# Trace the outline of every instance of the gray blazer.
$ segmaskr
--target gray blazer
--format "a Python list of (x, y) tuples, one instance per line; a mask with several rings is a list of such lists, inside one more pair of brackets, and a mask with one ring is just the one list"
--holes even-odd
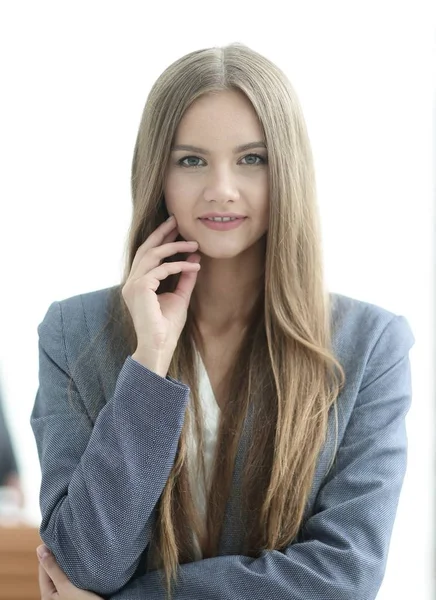
[[(160, 600), (165, 597), (158, 571), (145, 572), (146, 555), (156, 505), (173, 464), (189, 395), (189, 387), (169, 377), (162, 378), (128, 356), (120, 359), (102, 334), (90, 355), (74, 373), (71, 402), (66, 393), (73, 363), (104, 324), (109, 293), (113, 287), (52, 302), (39, 328), (39, 385), (31, 418), (42, 470), (40, 501), (42, 515), (41, 536), (70, 580), (77, 586), (116, 600)], [(231, 494), (227, 507), (219, 556), (182, 565), (174, 600), (232, 600), (246, 598), (253, 600), (374, 600), (383, 579), (394, 520), (407, 463), (407, 441), (405, 418), (411, 404), (411, 380), (409, 352), (415, 340), (407, 320), (379, 306), (333, 293), (334, 350), (345, 370), (347, 382), (338, 399), (339, 435), (335, 467), (325, 476), (334, 448), (334, 411), (329, 412), (329, 435), (318, 461), (312, 489), (299, 539), (283, 551), (264, 551), (258, 559), (241, 555), (243, 525), (238, 517), (240, 502), (239, 478), (250, 433), (246, 425), (239, 446)], [(97, 418), (93, 419), (91, 404), (97, 399), (100, 404)]]

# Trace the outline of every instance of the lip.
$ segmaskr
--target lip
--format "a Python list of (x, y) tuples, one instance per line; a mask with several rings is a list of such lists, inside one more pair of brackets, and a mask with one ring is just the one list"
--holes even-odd
[[(217, 222), (208, 220), (208, 219), (203, 217), (199, 219), (201, 223), (210, 229), (220, 231), (225, 231), (234, 229), (242, 225), (246, 219), (246, 217), (238, 217), (233, 221)], [(216, 216), (222, 216), (220, 215), (213, 215)], [(229, 214), (224, 216), (230, 216)]]
[(198, 218), (202, 219), (210, 217), (226, 217), (245, 218), (245, 215), (227, 212), (227, 213), (210, 212), (205, 214)]

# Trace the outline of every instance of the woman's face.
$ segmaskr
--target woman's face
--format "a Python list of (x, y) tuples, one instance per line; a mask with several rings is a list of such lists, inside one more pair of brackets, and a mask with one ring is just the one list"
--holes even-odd
[[(196, 240), (199, 244), (199, 252), (212, 258), (230, 258), (236, 256), (251, 247), (263, 237), (268, 228), (268, 213), (269, 209), (267, 152), (262, 129), (252, 105), (242, 93), (231, 90), (205, 95), (196, 100), (186, 111), (178, 127), (172, 148), (164, 185), (164, 195), (168, 212), (175, 215), (181, 236), (187, 240)], [(208, 213), (224, 214), (233, 213), (243, 217), (235, 228), (224, 230), (210, 229), (201, 218)], [(251, 144), (250, 149), (239, 148)]]

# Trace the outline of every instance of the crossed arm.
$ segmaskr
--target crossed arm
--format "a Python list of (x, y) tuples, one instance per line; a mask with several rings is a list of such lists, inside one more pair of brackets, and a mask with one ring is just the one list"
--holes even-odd
[[(236, 598), (295, 600), (375, 600), (383, 579), (390, 540), (407, 461), (407, 442), (405, 419), (411, 400), (411, 386), (408, 339), (404, 333), (402, 317), (395, 317), (387, 327), (373, 352), (342, 442), (337, 453), (337, 466), (331, 478), (325, 481), (316, 499), (314, 514), (305, 523), (305, 541), (292, 544), (283, 552), (266, 550), (258, 559), (241, 556), (222, 556), (182, 565), (180, 569), (180, 581), (174, 591), (174, 600), (232, 600)], [(160, 600), (165, 597), (159, 581), (159, 573), (155, 571), (135, 579), (113, 596), (110, 600)]]
[[(317, 496), (312, 516), (305, 522), (305, 541), (292, 544), (283, 552), (266, 550), (258, 559), (234, 554), (181, 565), (178, 583), (174, 590), (173, 600), (232, 600), (236, 598), (298, 600), (374, 600), (383, 578), (393, 524), (406, 467), (407, 445), (405, 418), (411, 402), (410, 366), (408, 353), (413, 343), (413, 336), (404, 317), (394, 317), (388, 324), (371, 352), (351, 416), (336, 456), (336, 469), (324, 482)], [(114, 527), (113, 505), (93, 495), (88, 498), (94, 513), (77, 512), (84, 494), (95, 493), (89, 474), (100, 455), (91, 455), (92, 443), (76, 449), (80, 465), (69, 485), (71, 474), (64, 484), (46, 490), (46, 542), (70, 580), (75, 584), (112, 600), (162, 600), (166, 592), (160, 581), (160, 572), (156, 571), (131, 579), (137, 564), (133, 558), (134, 543), (139, 544), (145, 530), (136, 530), (137, 520), (130, 528), (116, 506), (127, 533), (136, 535), (132, 543), (125, 539), (122, 550), (122, 538)], [(85, 520), (96, 519), (96, 531), (119, 541), (119, 547), (105, 560), (106, 548), (115, 546), (102, 543), (92, 546)], [(34, 412), (33, 426), (36, 433), (41, 432), (40, 453), (44, 459), (44, 435), (53, 443), (53, 432), (45, 428), (44, 418), (53, 419), (53, 415), (42, 415), (43, 406)], [(141, 470), (134, 467), (139, 456), (125, 454), (120, 477), (134, 479)], [(127, 433), (144, 440), (144, 432), (133, 428), (130, 432), (114, 433), (113, 443), (123, 444)], [(138, 493), (146, 482), (142, 480), (133, 497), (125, 499), (140, 512), (145, 508)], [(99, 418), (110, 420), (113, 407), (109, 406)], [(149, 431), (147, 435), (154, 435), (158, 449), (162, 432)], [(68, 548), (59, 543), (57, 531), (61, 532)], [(181, 428), (180, 418), (175, 418), (172, 428)], [(85, 563), (94, 565), (92, 570), (80, 571)], [(93, 446), (100, 449), (105, 440), (101, 439)], [(136, 395), (141, 393), (143, 386), (137, 386)], [(119, 456), (126, 449), (119, 444)], [(112, 524), (107, 530), (103, 528), (104, 522)], [(99, 475), (102, 487), (107, 482)], [(85, 548), (83, 557), (78, 548)], [(135, 428), (142, 423), (138, 417)], [(126, 368), (134, 368), (130, 362)]]

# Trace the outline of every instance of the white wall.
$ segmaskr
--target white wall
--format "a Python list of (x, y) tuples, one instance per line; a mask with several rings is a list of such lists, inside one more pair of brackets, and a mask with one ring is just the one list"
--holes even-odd
[(0, 128), (1, 188), (0, 239), (2, 283), (0, 322), (0, 372), (8, 418), (24, 479), (29, 521), (38, 523), (39, 466), (33, 436), (28, 422), (38, 383), (37, 328), (51, 301), (116, 284), (120, 277), (124, 244), (130, 217), (130, 166), (136, 133), (146, 96), (154, 80), (172, 61), (191, 50), (240, 40), (266, 55), (286, 71), (302, 102), (315, 155), (328, 280), (333, 290), (378, 304), (408, 317), (417, 341), (412, 353), (414, 400), (408, 417), (409, 464), (398, 511), (385, 579), (377, 600), (430, 599), (433, 553), (434, 472), (433, 317), (433, 244), (434, 210), (432, 200), (432, 110), (431, 45), (435, 26), (429, 2), (372, 1), (230, 2), (89, 2), (62, 3), (42, 1), (0, 3), (0, 49), (2, 60)]

